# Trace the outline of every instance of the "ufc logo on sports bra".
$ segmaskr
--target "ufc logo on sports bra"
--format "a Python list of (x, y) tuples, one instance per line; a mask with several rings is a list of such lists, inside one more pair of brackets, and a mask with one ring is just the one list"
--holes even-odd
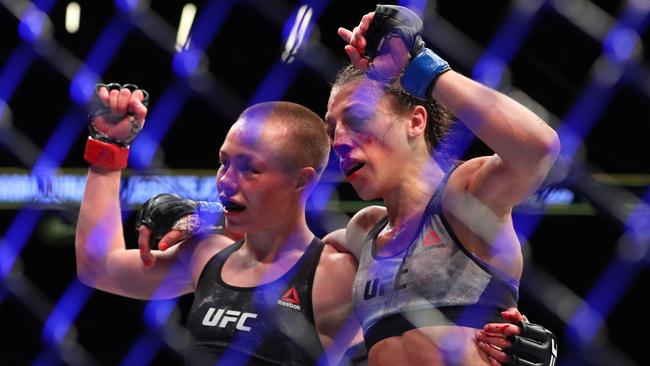
[(203, 325), (208, 326), (217, 326), (224, 329), (228, 324), (233, 323), (236, 329), (242, 331), (250, 332), (251, 327), (245, 325), (246, 321), (251, 318), (257, 318), (258, 314), (243, 312), (233, 310), (217, 309), (210, 306), (202, 322)]
[[(375, 278), (370, 280), (366, 282), (364, 292), (364, 300), (369, 300), (378, 296), (383, 296), (387, 287), (391, 286), (391, 277), (385, 277), (381, 278)], [(407, 283), (402, 283), (401, 278), (404, 274), (408, 272), (408, 268), (402, 268), (400, 272), (397, 274), (392, 282), (393, 289), (396, 291), (403, 289), (407, 287)]]

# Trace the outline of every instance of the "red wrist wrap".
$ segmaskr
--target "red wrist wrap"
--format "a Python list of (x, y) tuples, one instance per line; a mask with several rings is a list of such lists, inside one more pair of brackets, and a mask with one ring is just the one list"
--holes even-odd
[(91, 137), (88, 137), (83, 158), (92, 165), (115, 170), (124, 169), (127, 165), (129, 151), (129, 147), (121, 147), (117, 145), (97, 140)]

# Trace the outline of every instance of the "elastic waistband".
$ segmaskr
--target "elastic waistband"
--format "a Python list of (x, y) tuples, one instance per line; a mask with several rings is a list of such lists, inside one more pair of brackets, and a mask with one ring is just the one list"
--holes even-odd
[(384, 339), (395, 336), (400, 336), (406, 331), (422, 327), (441, 325), (453, 325), (481, 329), (486, 323), (503, 323), (508, 322), (502, 318), (500, 312), (506, 309), (500, 309), (490, 306), (474, 306), (454, 306), (435, 308), (431, 308), (408, 311), (389, 315), (381, 319), (367, 329), (364, 333), (364, 340), (367, 350), (370, 350), (375, 344)]

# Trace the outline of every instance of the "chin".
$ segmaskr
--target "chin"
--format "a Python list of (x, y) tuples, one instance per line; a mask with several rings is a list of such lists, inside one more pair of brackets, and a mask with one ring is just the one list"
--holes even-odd
[(374, 187), (362, 186), (358, 186), (353, 184), (353, 187), (359, 198), (365, 201), (373, 200), (382, 198), (381, 197), (381, 196)]
[(225, 220), (225, 228), (230, 231), (237, 233), (243, 234), (248, 232), (249, 230), (250, 229), (246, 225), (242, 223), (238, 223), (234, 220), (229, 220), (227, 217)]

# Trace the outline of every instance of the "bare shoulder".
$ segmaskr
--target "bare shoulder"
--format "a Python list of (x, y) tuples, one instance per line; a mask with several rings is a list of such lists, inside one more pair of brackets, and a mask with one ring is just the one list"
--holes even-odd
[(203, 269), (210, 259), (215, 255), (230, 245), (234, 243), (234, 240), (227, 236), (219, 233), (215, 233), (213, 234), (203, 235), (190, 238), (182, 245), (191, 250), (191, 254), (189, 262), (189, 267), (192, 273), (193, 281), (194, 285), (196, 285)]
[[(344, 270), (353, 270), (356, 274), (357, 263), (355, 258), (351, 253), (339, 251), (334, 247), (325, 243), (319, 262), (319, 265), (317, 271), (321, 270), (326, 273), (339, 271), (344, 272)], [(337, 274), (331, 273), (335, 276)]]
[(387, 214), (386, 208), (382, 206), (368, 206), (364, 208), (359, 211), (353, 216), (348, 224), (348, 230), (352, 225), (359, 229), (363, 230), (367, 232), (383, 217)]
[(313, 301), (315, 321), (320, 334), (329, 334), (334, 335), (345, 322), (349, 315), (351, 310), (351, 297), (354, 278), (356, 274), (357, 264), (356, 260), (353, 255), (345, 252), (339, 252), (333, 247), (325, 244), (314, 278), (312, 301)]
[[(315, 293), (321, 294), (318, 299), (322, 306), (327, 307), (348, 303), (350, 300), (351, 289), (358, 265), (355, 257), (351, 253), (337, 251), (334, 247), (326, 244), (321, 255), (314, 279), (314, 285)], [(322, 296), (322, 294), (327, 294), (327, 296)]]
[(382, 217), (387, 216), (386, 208), (381, 206), (368, 206), (356, 213), (348, 223), (345, 234), (346, 248), (358, 258), (359, 258), (361, 250), (364, 240), (369, 232)]
[(354, 319), (352, 311), (352, 288), (357, 267), (356, 259), (350, 253), (338, 251), (330, 245), (325, 245), (318, 264), (315, 274), (312, 295), (313, 310), (315, 325), (322, 343), (326, 349), (329, 359), (338, 360), (342, 354), (350, 345), (355, 336), (360, 334), (358, 324)]

